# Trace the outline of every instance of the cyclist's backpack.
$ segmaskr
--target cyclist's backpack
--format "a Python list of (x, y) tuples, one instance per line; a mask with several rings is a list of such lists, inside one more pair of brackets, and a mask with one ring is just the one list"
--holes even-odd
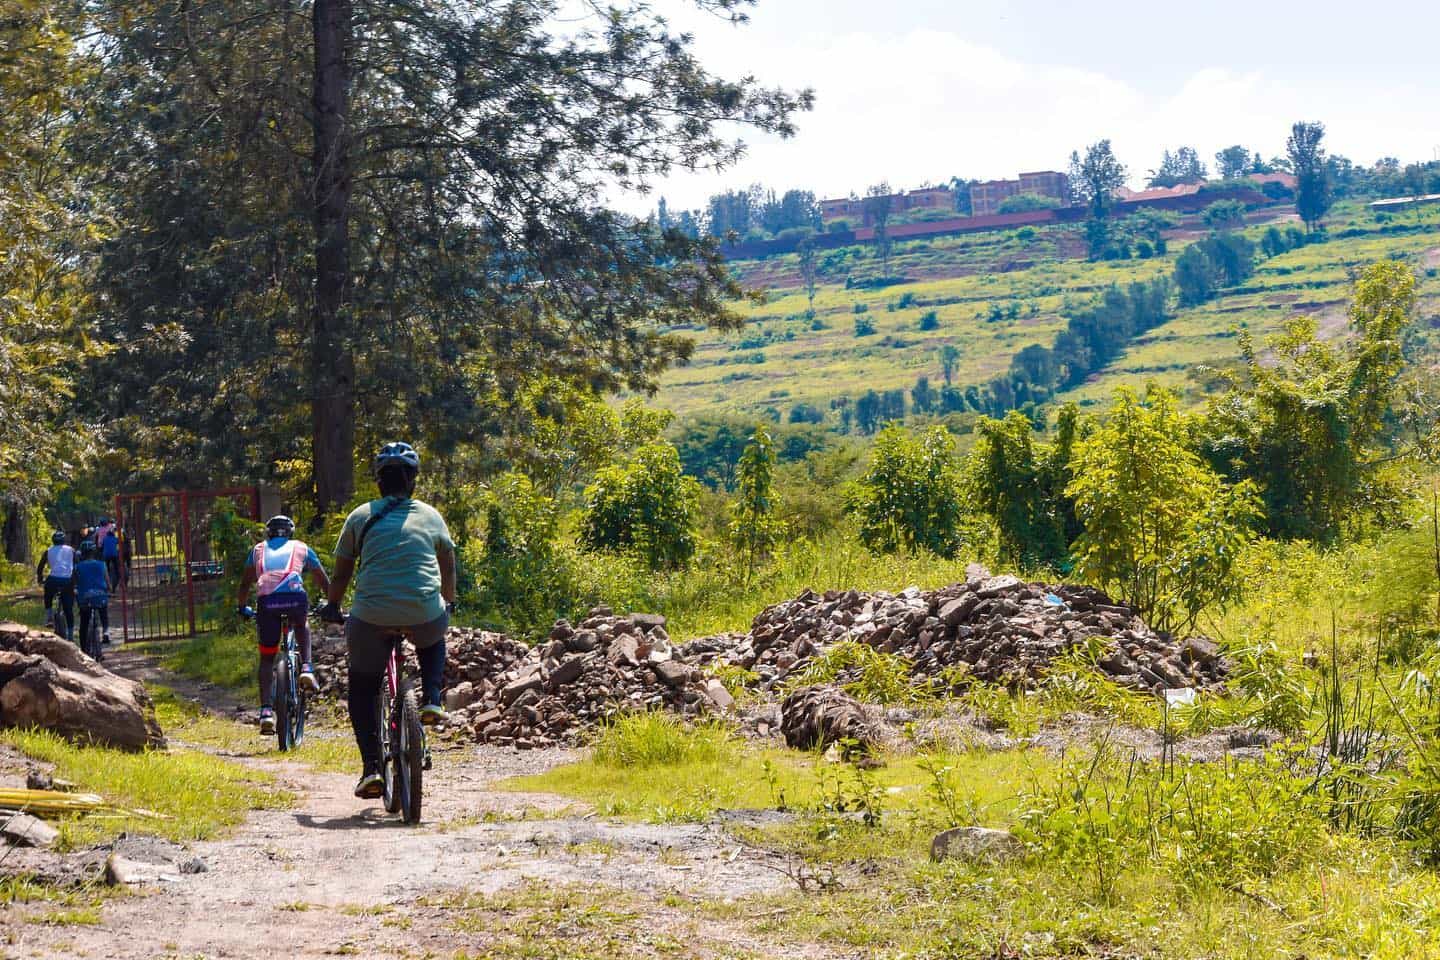
[(291, 551), (288, 563), (278, 570), (265, 570), (266, 543), (262, 542), (256, 546), (253, 557), (257, 583), (257, 593), (262, 597), (272, 595), (293, 577), (298, 583), (310, 550), (305, 543), (292, 539), (289, 543)]

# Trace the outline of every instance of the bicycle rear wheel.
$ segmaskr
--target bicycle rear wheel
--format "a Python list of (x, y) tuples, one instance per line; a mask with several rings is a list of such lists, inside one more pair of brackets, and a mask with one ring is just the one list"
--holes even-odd
[(408, 824), (418, 824), (421, 818), (423, 799), (424, 735), (419, 718), (418, 696), (411, 682), (402, 685), (400, 698), (401, 710), (398, 726), (400, 748), (397, 753), (402, 783), (402, 810), (404, 821)]
[(287, 752), (293, 745), (291, 738), (291, 726), (293, 714), (292, 694), (293, 684), (289, 656), (276, 657), (274, 678), (272, 685), (272, 700), (276, 714), (276, 733), (279, 749)]
[(378, 728), (384, 808), (387, 812), (394, 813), (401, 809), (401, 799), (394, 756), (394, 732), (392, 722), (393, 704), (383, 681), (381, 689), (377, 696), (377, 708)]
[(94, 660), (98, 662), (103, 658), (98, 611), (92, 610), (90, 620), (84, 635), (82, 645), (83, 651)]
[(304, 733), (308, 710), (307, 698), (298, 685), (298, 668), (292, 655), (290, 662), (292, 705), (290, 723), (290, 738), (292, 747), (298, 748), (303, 742)]

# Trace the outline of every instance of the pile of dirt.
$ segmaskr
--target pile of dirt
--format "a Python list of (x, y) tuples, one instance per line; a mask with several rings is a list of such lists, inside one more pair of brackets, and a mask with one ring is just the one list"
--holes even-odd
[[(446, 729), (452, 736), (464, 731), (478, 741), (529, 749), (569, 742), (604, 718), (622, 710), (665, 709), (689, 716), (728, 708), (733, 702), (721, 684), (681, 657), (669, 641), (664, 617), (647, 613), (617, 616), (607, 607), (597, 607), (578, 625), (557, 621), (546, 641), (532, 648), (499, 634), (455, 628), (447, 634), (446, 707), (452, 718)], [(343, 699), (346, 681), (343, 643), (318, 643), (314, 654), (323, 692)]]
[(1023, 582), (1014, 577), (981, 575), (929, 593), (913, 587), (899, 594), (830, 591), (822, 595), (808, 591), (795, 599), (771, 606), (756, 617), (748, 634), (689, 645), (701, 663), (717, 659), (755, 672), (759, 689), (769, 692), (839, 643), (854, 640), (879, 650), (908, 657), (916, 674), (930, 677), (952, 668), (956, 674), (1018, 688), (1033, 686), (1055, 658), (1081, 645), (1104, 644), (1097, 666), (1119, 684), (1138, 690), (1212, 686), (1223, 682), (1227, 668), (1217, 646), (1203, 636), (1182, 641), (1150, 629), (1134, 610), (1089, 587)]

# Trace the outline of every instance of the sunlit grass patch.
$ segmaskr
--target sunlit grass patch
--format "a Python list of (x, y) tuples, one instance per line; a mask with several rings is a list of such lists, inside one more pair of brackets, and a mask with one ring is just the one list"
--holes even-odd
[(322, 715), (322, 704), (312, 703), (306, 732), (300, 748), (287, 753), (280, 753), (275, 735), (261, 736), (254, 725), (214, 715), (196, 704), (179, 697), (171, 688), (155, 683), (147, 687), (156, 706), (157, 718), (168, 737), (227, 756), (242, 757), (261, 757), (305, 763), (315, 769), (334, 772), (348, 771), (358, 763), (358, 754), (350, 730), (339, 723), (341, 717)]
[(0, 740), (33, 759), (54, 764), (56, 775), (77, 784), (80, 790), (99, 794), (109, 803), (128, 812), (111, 816), (93, 816), (61, 821), (61, 843), (64, 848), (82, 847), (122, 833), (154, 834), (177, 842), (209, 839), (242, 822), (250, 810), (284, 808), (294, 797), (275, 786), (271, 776), (213, 756), (191, 750), (128, 752), (101, 747), (77, 746), (45, 730), (10, 730), (0, 731)]

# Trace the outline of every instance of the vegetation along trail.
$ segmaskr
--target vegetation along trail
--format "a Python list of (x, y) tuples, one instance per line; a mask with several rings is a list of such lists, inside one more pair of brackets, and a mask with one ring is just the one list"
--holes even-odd
[[(130, 857), (161, 860), (164, 877), (134, 885), (126, 895), (104, 897), (95, 916), (71, 924), (46, 902), (10, 909), (0, 956), (269, 957), (280, 943), (289, 956), (452, 956), (458, 951), (509, 957), (524, 938), (549, 944), (555, 956), (806, 956), (835, 956), (817, 948), (783, 947), (676, 905), (771, 893), (791, 883), (764, 852), (738, 842), (717, 826), (701, 824), (630, 824), (598, 818), (589, 806), (548, 793), (492, 789), (497, 780), (536, 773), (576, 758), (572, 750), (527, 753), (488, 747), (439, 750), (426, 790), (426, 823), (408, 828), (374, 802), (355, 800), (351, 774), (323, 769), (327, 764), (289, 761), (255, 743), (253, 727), (232, 720), (233, 697), (168, 674), (146, 658), (129, 655), (120, 668), (200, 692), (209, 715), (197, 722), (212, 742), (172, 744), (174, 750), (200, 749), (274, 776), (274, 789), (292, 794), (291, 803), (252, 812), (234, 832), (218, 839), (180, 845), (148, 843)], [(348, 732), (321, 726), (313, 735), (352, 750)], [(201, 872), (181, 872), (176, 863), (204, 863)], [(215, 727), (231, 727), (226, 737), (217, 747)]]

